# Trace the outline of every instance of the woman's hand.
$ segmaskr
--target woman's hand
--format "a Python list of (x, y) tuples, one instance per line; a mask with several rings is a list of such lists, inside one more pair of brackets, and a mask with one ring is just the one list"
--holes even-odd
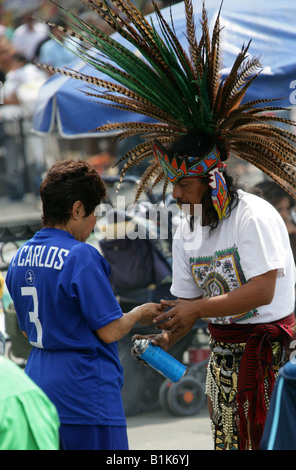
[(121, 317), (115, 320), (103, 327), (97, 330), (97, 334), (100, 339), (107, 343), (118, 341), (126, 335), (133, 328), (136, 323), (146, 326), (152, 324), (154, 318), (160, 314), (164, 310), (162, 304), (152, 303), (148, 303), (136, 307), (132, 310)]
[(147, 303), (140, 306), (135, 307), (130, 313), (136, 313), (137, 315), (137, 322), (142, 325), (147, 326), (152, 324), (154, 318), (158, 316), (163, 311), (165, 307), (161, 304), (150, 302), (152, 303)]

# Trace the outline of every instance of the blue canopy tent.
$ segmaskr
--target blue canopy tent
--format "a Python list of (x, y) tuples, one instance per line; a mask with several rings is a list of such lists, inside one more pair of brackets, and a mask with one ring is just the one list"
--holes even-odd
[[(260, 57), (263, 69), (260, 75), (252, 85), (246, 96), (247, 101), (262, 98), (285, 98), (279, 102), (279, 106), (290, 106), (296, 103), (296, 30), (294, 21), (296, 17), (296, 3), (288, 0), (269, 0), (268, 5), (265, 0), (247, 0), (239, 3), (233, 0), (224, 0), (221, 15), (221, 24), (224, 28), (222, 34), (223, 74), (227, 73), (242, 45), (252, 40), (249, 52), (250, 56)], [(50, 78), (41, 88), (33, 120), (33, 131), (42, 134), (51, 132), (56, 126), (60, 135), (64, 138), (92, 137), (101, 134), (89, 132), (98, 126), (109, 122), (117, 122), (139, 120), (145, 121), (146, 117), (113, 109), (94, 102), (85, 95), (81, 90), (86, 90), (87, 85), (81, 81), (62, 76), (57, 74)], [(184, 33), (185, 29), (184, 5), (182, 1), (172, 6), (172, 15), (176, 33), (183, 46), (187, 49), (187, 41)], [(220, 6), (221, 0), (207, 0), (206, 3), (210, 24), (213, 24)], [(101, 78), (107, 78), (78, 59), (71, 65), (72, 69), (81, 71), (86, 74), (97, 75)], [(202, 0), (196, 0), (194, 7), (196, 17), (197, 35), (201, 13)], [(161, 11), (169, 23), (171, 15), (170, 8), (166, 8)], [(152, 13), (151, 19), (155, 18)]]

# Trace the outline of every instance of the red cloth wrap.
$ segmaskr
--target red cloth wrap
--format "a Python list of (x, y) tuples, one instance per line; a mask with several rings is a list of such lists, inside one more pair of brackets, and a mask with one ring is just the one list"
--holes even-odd
[[(254, 449), (258, 449), (263, 431), (264, 426), (267, 413), (264, 397), (264, 378), (267, 373), (270, 393), (273, 387), (275, 379), (275, 373), (272, 366), (273, 359), (272, 346), (272, 342), (283, 337), (285, 349), (289, 349), (288, 339), (291, 338), (295, 339), (295, 333), (292, 328), (295, 324), (295, 315), (294, 313), (284, 318), (271, 323), (263, 324), (232, 324), (228, 325), (210, 324), (208, 326), (210, 334), (214, 340), (221, 341), (228, 343), (247, 343), (241, 359), (238, 376), (238, 387), (236, 399), (238, 406), (238, 416), (239, 442), (240, 450)], [(248, 401), (247, 416), (245, 415), (244, 405)]]

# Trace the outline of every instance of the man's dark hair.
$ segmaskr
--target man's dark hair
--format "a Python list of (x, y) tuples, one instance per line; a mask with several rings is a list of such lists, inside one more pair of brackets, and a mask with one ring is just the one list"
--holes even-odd
[(71, 218), (71, 210), (74, 203), (79, 200), (83, 203), (86, 217), (91, 214), (106, 195), (106, 189), (105, 185), (97, 171), (91, 165), (84, 161), (65, 160), (54, 164), (50, 169), (41, 184), (40, 188), (40, 192), (43, 208), (43, 225), (46, 226), (58, 223), (65, 223)]

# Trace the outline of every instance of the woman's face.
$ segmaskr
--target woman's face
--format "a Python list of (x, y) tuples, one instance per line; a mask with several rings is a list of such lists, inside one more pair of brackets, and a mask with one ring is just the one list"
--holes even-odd
[(285, 197), (275, 206), (278, 211), (282, 217), (285, 222), (290, 222), (291, 220), (291, 203), (289, 197)]

